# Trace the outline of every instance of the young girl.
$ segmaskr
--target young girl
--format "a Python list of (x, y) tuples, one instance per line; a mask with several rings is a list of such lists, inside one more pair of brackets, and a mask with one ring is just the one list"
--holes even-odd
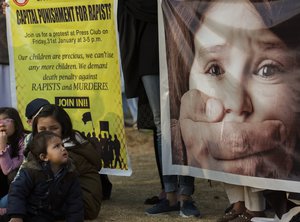
[(0, 215), (6, 214), (7, 200), (7, 195), (8, 191), (9, 183), (13, 178), (24, 158), (23, 154), (24, 146), (24, 141), (25, 131), (21, 120), (18, 112), (13, 108), (4, 107), (0, 109), (0, 170)]
[(101, 158), (92, 144), (88, 141), (77, 131), (73, 130), (71, 119), (64, 109), (55, 105), (46, 105), (34, 119), (32, 127), (33, 136), (42, 131), (52, 131), (61, 137), (65, 147), (68, 151), (71, 159), (73, 160), (79, 175), (79, 179), (83, 194), (84, 207), (85, 219), (94, 219), (98, 216), (100, 209), (102, 197), (102, 189), (100, 177), (98, 172), (101, 168)]
[(44, 131), (35, 135), (30, 145), (30, 151), (26, 160), (22, 165), (15, 179), (11, 184), (8, 200), (8, 214), (11, 218), (10, 222), (52, 222), (64, 219), (68, 222), (83, 222), (84, 218), (82, 194), (76, 170), (70, 159), (68, 157), (68, 153), (64, 147), (61, 138), (53, 132)]

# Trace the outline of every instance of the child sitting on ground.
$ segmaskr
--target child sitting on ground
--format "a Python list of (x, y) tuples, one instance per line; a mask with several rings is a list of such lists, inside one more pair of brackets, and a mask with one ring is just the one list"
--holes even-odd
[(8, 199), (8, 214), (11, 218), (10, 222), (53, 222), (57, 220), (64, 220), (68, 222), (83, 222), (84, 218), (82, 194), (78, 178), (74, 166), (68, 156), (68, 153), (64, 147), (61, 138), (53, 132), (45, 131), (35, 135), (30, 145), (30, 151), (26, 160), (22, 165), (15, 179), (11, 184)]
[(24, 148), (24, 140), (26, 132), (24, 129), (21, 119), (17, 110), (13, 108), (9, 107), (2, 107), (0, 110), (0, 219), (2, 219), (6, 213), (7, 203), (7, 196), (9, 185), (14, 177), (24, 158), (23, 154)]

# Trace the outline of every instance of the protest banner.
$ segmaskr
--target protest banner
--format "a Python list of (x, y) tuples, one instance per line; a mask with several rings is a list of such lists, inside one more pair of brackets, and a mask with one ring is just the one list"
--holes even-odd
[(162, 108), (162, 127), (163, 173), (174, 175), (188, 175), (226, 182), (233, 184), (269, 189), (299, 192), (300, 178), (299, 118), (300, 100), (299, 58), (300, 34), (300, 4), (293, 1), (190, 1), (162, 0), (159, 12), (161, 82)]
[[(63, 107), (71, 117), (74, 128), (83, 133), (97, 143), (103, 154), (103, 168), (100, 173), (123, 175), (131, 175), (129, 160), (126, 150), (126, 146), (121, 97), (120, 74), (116, 21), (116, 15), (117, 1), (111, 0), (98, 1), (94, 0), (81, 1), (53, 0), (49, 1), (31, 0), (10, 0), (7, 14), (11, 72), (14, 78), (12, 84), (15, 105), (23, 116), (26, 105), (33, 99), (38, 97), (47, 99), (51, 103)], [(105, 121), (109, 130), (101, 131), (99, 123)], [(113, 160), (122, 159), (121, 164), (116, 165)], [(120, 152), (115, 150), (120, 148)]]

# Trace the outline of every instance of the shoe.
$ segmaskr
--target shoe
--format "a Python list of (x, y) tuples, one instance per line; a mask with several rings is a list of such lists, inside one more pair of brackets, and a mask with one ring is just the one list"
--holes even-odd
[(255, 216), (253, 216), (246, 212), (241, 213), (243, 214), (237, 215), (239, 216), (234, 219), (229, 222), (251, 222), (251, 219)]
[(247, 213), (246, 211), (242, 213), (238, 215), (239, 216), (229, 222), (251, 222), (251, 219), (254, 217), (263, 217), (267, 216), (263, 213), (265, 212), (258, 212), (253, 215), (248, 213), (248, 211)]
[(152, 207), (146, 210), (145, 213), (148, 215), (156, 215), (165, 213), (173, 211), (179, 211), (180, 209), (180, 204), (179, 202), (173, 206), (170, 206), (169, 200), (165, 199), (164, 199)]
[(224, 213), (227, 213), (233, 209), (234, 204), (232, 204), (226, 208)]
[(158, 196), (154, 196), (150, 198), (147, 198), (144, 202), (144, 204), (149, 205), (151, 205), (158, 204), (160, 200)]
[(217, 222), (228, 222), (238, 217), (239, 216), (239, 212), (238, 214), (233, 208), (232, 210), (230, 210), (222, 216), (222, 217), (217, 220)]
[(185, 200), (187, 201), (183, 201), (183, 203), (180, 209), (180, 216), (187, 218), (188, 217), (200, 217), (200, 212), (196, 206), (194, 205), (194, 201), (190, 200)]

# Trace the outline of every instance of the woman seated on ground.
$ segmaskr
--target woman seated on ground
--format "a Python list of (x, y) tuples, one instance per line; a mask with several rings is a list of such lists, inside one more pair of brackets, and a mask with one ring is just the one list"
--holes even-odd
[(0, 221), (7, 216), (5, 216), (7, 209), (7, 198), (8, 188), (10, 183), (13, 179), (17, 172), (19, 167), (23, 161), (24, 157), (23, 155), (24, 147), (24, 140), (26, 133), (26, 131), (23, 126), (21, 119), (17, 110), (13, 108), (9, 107), (2, 107), (0, 110)]
[(102, 191), (101, 180), (98, 172), (101, 168), (101, 158), (92, 144), (81, 134), (77, 131), (73, 129), (70, 117), (64, 109), (55, 105), (45, 105), (34, 119), (32, 129), (33, 136), (42, 131), (52, 131), (62, 138), (64, 146), (67, 150), (71, 159), (74, 161), (74, 164), (79, 174), (79, 179), (83, 194), (85, 219), (96, 219), (100, 210), (102, 198)]

